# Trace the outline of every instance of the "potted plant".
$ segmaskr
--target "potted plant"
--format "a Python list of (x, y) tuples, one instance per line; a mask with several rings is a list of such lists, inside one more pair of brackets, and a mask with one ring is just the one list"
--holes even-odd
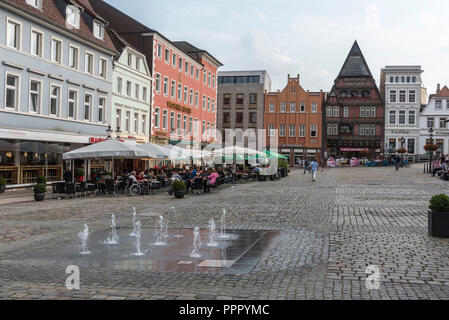
[(186, 188), (186, 184), (182, 181), (178, 180), (174, 180), (172, 184), (172, 189), (176, 198), (183, 198), (185, 194)]
[(449, 238), (449, 198), (446, 194), (441, 194), (432, 197), (430, 201), (428, 216), (428, 226), (429, 236), (445, 238)]
[(37, 180), (37, 183), (40, 184), (46, 184), (47, 182), (47, 178), (44, 176), (39, 176)]
[(0, 194), (4, 193), (6, 190), (6, 180), (2, 178), (0, 178)]
[(46, 185), (42, 183), (37, 183), (34, 187), (33, 192), (34, 190), (34, 197), (35, 201), (43, 201), (45, 198), (46, 189)]
[(427, 151), (433, 152), (438, 150), (439, 148), (439, 146), (434, 144), (427, 144), (424, 146), (424, 150)]
[(281, 177), (286, 177), (288, 174), (288, 170), (287, 172), (288, 166), (287, 162), (283, 159), (279, 159), (278, 162), (278, 166)]
[(75, 177), (76, 181), (81, 181), (81, 178), (85, 177), (84, 176), (84, 169), (80, 168), (76, 168), (78, 169), (75, 169)]
[(401, 148), (397, 150), (398, 153), (403, 155), (403, 154), (407, 153), (407, 149), (403, 148)]

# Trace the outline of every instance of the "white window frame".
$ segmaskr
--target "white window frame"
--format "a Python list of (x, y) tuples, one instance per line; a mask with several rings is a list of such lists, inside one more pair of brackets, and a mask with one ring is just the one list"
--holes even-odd
[[(122, 125), (121, 127), (122, 121), (122, 108), (116, 107), (115, 117), (116, 125), (116, 130), (120, 129), (118, 128), (122, 129)], [(117, 116), (119, 116), (119, 119), (117, 119)]]
[(178, 58), (175, 52), (172, 52), (172, 67), (177, 68), (177, 60)]
[[(398, 113), (398, 124), (401, 125), (406, 125), (407, 123), (407, 119), (406, 121), (407, 114), (406, 110), (399, 110)], [(404, 119), (403, 123), (401, 123), (401, 115), (403, 115), (403, 119)]]
[[(50, 117), (60, 117), (61, 111), (61, 106), (62, 92), (62, 88), (61, 86), (54, 83), (50, 83), (50, 93), (49, 98), (50, 96), (49, 103), (49, 108), (48, 113)], [(59, 97), (58, 97), (56, 114), (52, 114), (51, 111), (51, 101), (53, 97), (52, 95), (53, 87), (59, 88)]]
[(182, 83), (178, 83), (177, 90), (177, 99), (178, 101), (182, 101), (182, 96), (183, 88)]
[(122, 95), (123, 89), (123, 78), (119, 77), (117, 77), (117, 87), (116, 89), (118, 94)]
[[(164, 59), (165, 63), (170, 64), (170, 59), (171, 55), (170, 50), (169, 48), (165, 47), (164, 52)], [(167, 54), (168, 51), (168, 56)]]
[(134, 133), (138, 134), (139, 132), (138, 128), (139, 129), (140, 113), (138, 112), (134, 112), (133, 114), (134, 122), (134, 126), (133, 124), (134, 129)]
[[(416, 111), (414, 110), (409, 110), (408, 115), (408, 121), (409, 125), (416, 125)], [(413, 116), (413, 123), (410, 121), (412, 114)]]
[[(98, 123), (105, 123), (106, 121), (107, 100), (107, 97), (102, 95), (99, 95), (98, 98), (97, 118)], [(100, 101), (103, 100), (104, 100), (104, 104), (102, 110), (102, 118), (101, 120), (99, 116), (100, 114)]]
[[(99, 77), (103, 79), (106, 79), (107, 77), (108, 61), (104, 57), (100, 57), (99, 60)], [(104, 71), (103, 68), (103, 62), (104, 64)], [(102, 75), (102, 72), (104, 72), (104, 75)]]
[(166, 97), (168, 97), (169, 91), (169, 78), (165, 76), (164, 75), (163, 90), (163, 95)]
[[(388, 123), (391, 125), (396, 125), (397, 123), (397, 111), (395, 110), (389, 110), (389, 118)], [(394, 115), (394, 122), (391, 121), (391, 120)]]
[(128, 80), (126, 82), (126, 96), (131, 97), (132, 91), (132, 82)]
[[(44, 55), (44, 32), (35, 28), (32, 27), (31, 29), (30, 36), (30, 51), (31, 55), (36, 56), (42, 58)], [(40, 35), (40, 40), (39, 49), (40, 49), (38, 54), (35, 54), (32, 49), (33, 47), (33, 34), (37, 34)]]
[(184, 86), (184, 98), (183, 100), (184, 104), (188, 104), (188, 90), (189, 90), (187, 86)]
[(296, 125), (292, 124), (290, 124), (289, 127), (289, 137), (292, 138), (296, 137)]
[(198, 108), (199, 106), (199, 93), (197, 90), (195, 93), (195, 107)]
[[(42, 81), (35, 78), (30, 78), (29, 81), (29, 107), (28, 112), (31, 113), (35, 114), (39, 114), (41, 113), (42, 103), (42, 94), (43, 90), (42, 85), (43, 82)], [(38, 99), (38, 106), (37, 111), (33, 111), (32, 108), (32, 101), (31, 94), (33, 93), (37, 93)], [(36, 82), (39, 84), (38, 88), (38, 92), (32, 92), (31, 85), (32, 82)]]
[(349, 116), (349, 107), (344, 107), (344, 118), (348, 118)]
[[(93, 108), (93, 101), (94, 95), (91, 93), (86, 93), (84, 94), (83, 105), (83, 121), (92, 122)], [(89, 115), (87, 120), (86, 118), (86, 106), (88, 105), (86, 102), (86, 97), (89, 96), (91, 97), (89, 107)]]
[(135, 85), (135, 96), (136, 100), (140, 100), (140, 86), (137, 82)]
[(275, 104), (272, 102), (270, 102), (269, 107), (269, 111), (270, 113), (274, 113), (275, 111)]
[[(91, 52), (86, 50), (85, 54), (84, 55), (84, 62), (85, 66), (84, 70), (86, 74), (88, 74), (92, 76), (94, 75), (95, 65), (95, 57), (94, 53)], [(92, 58), (92, 68), (91, 72), (89, 72), (88, 67), (89, 66), (88, 61), (89, 61), (88, 56), (91, 56)]]
[(26, 0), (26, 3), (31, 6), (40, 10), (42, 10), (42, 0)]
[(164, 109), (162, 113), (162, 128), (163, 130), (167, 130), (168, 120), (168, 110), (166, 109)]
[(303, 138), (306, 137), (306, 125), (299, 125), (299, 137)]
[[(103, 23), (96, 19), (94, 19), (93, 24), (92, 31), (95, 37), (101, 40), (105, 40), (104, 39), (105, 28), (104, 23)], [(99, 34), (96, 33), (97, 29), (99, 32)]]
[(141, 117), (141, 126), (142, 124), (141, 133), (144, 135), (146, 135), (147, 129), (146, 131), (147, 123), (147, 114), (142, 114)]
[[(79, 29), (80, 27), (80, 17), (81, 11), (79, 7), (74, 5), (67, 5), (65, 15), (66, 13), (66, 23), (70, 26), (75, 27), (73, 28)], [(77, 12), (74, 12), (75, 16), (75, 21), (73, 24), (69, 22), (69, 9), (71, 13), (72, 12), (71, 9), (72, 9)]]
[(291, 113), (295, 113), (296, 111), (296, 102), (290, 102), (290, 111)]
[[(162, 77), (160, 73), (156, 73), (155, 80), (155, 87), (156, 93), (160, 94), (161, 93), (162, 81)], [(159, 86), (158, 84), (159, 82)]]
[[(52, 36), (51, 39), (51, 61), (54, 63), (58, 64), (62, 64), (63, 62), (63, 58), (62, 60), (63, 54), (63, 40), (59, 38)], [(56, 57), (54, 55), (54, 48), (55, 42), (59, 42), (60, 46), (59, 49), (59, 59), (60, 61), (55, 60)]]
[(156, 57), (160, 59), (162, 59), (162, 44), (158, 43), (156, 43)]
[(155, 114), (154, 119), (154, 125), (156, 129), (160, 129), (160, 114), (161, 116), (160, 111), (161, 109), (158, 107), (155, 108), (154, 116)]
[[(75, 89), (71, 88), (68, 88), (67, 95), (67, 102), (68, 100), (67, 107), (67, 118), (76, 120), (77, 118), (78, 111), (78, 107), (79, 91)], [(74, 104), (73, 117), (70, 117), (70, 108), (69, 108), (71, 101)], [(73, 101), (70, 97), (70, 92), (75, 92), (75, 98)]]
[(131, 131), (131, 110), (127, 109), (125, 109), (125, 132), (130, 133)]
[(305, 113), (306, 111), (306, 104), (305, 102), (301, 102), (300, 105), (300, 111), (301, 113)]
[(194, 103), (194, 90), (191, 88), (189, 91), (189, 99), (190, 105), (192, 105), (193, 107)]
[(176, 116), (175, 112), (171, 111), (170, 114), (170, 130), (176, 129)]
[[(14, 49), (20, 51), (22, 46), (22, 23), (11, 18), (7, 17), (6, 22), (6, 26), (5, 30), (6, 34), (6, 46), (9, 48)], [(18, 32), (17, 32), (15, 41), (17, 42), (17, 47), (11, 46), (9, 44), (9, 38), (8, 29), (9, 23), (14, 24), (17, 26), (18, 26)]]
[(268, 136), (270, 137), (274, 137), (275, 135), (275, 125), (273, 124), (269, 124), (268, 129)]
[[(317, 102), (312, 102), (312, 113), (317, 113)], [(338, 109), (339, 111), (339, 107), (337, 107)]]
[(171, 98), (176, 100), (176, 80), (171, 80), (170, 90), (170, 94)]
[[(311, 138), (315, 138), (318, 137), (318, 126), (316, 125), (311, 125), (310, 128), (310, 136)], [(312, 131), (315, 131), (315, 135), (311, 134), (314, 132)], [(316, 130), (313, 130), (314, 129)]]
[[(79, 70), (80, 60), (80, 48), (72, 44), (70, 44), (69, 47), (69, 67), (70, 69)], [(76, 61), (76, 67), (72, 67), (71, 64), (73, 58), (72, 55), (72, 47), (74, 50), (75, 48), (77, 52)]]
[[(19, 74), (16, 74), (12, 72), (7, 71), (5, 74), (5, 99), (4, 97), (5, 105), (5, 109), (8, 110), (18, 110), (20, 103), (20, 86), (21, 78)], [(7, 95), (6, 93), (8, 88), (7, 79), (8, 75), (10, 75), (16, 77), (17, 79), (16, 87), (14, 88), (15, 96), (15, 103), (14, 108), (7, 107), (6, 104)]]

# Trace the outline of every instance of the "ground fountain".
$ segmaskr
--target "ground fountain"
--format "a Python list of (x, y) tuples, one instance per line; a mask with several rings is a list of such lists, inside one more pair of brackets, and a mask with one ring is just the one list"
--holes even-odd
[(132, 219), (133, 229), (130, 235), (131, 236), (136, 236), (136, 209), (137, 208), (133, 207)]
[(217, 247), (218, 245), (219, 244), (215, 241), (216, 231), (216, 225), (214, 219), (211, 219), (209, 222), (209, 241), (207, 244), (207, 246), (212, 247)]
[(85, 255), (87, 255), (91, 253), (88, 249), (88, 243), (89, 233), (89, 229), (87, 224), (85, 224), (84, 227), (83, 231), (81, 231), (78, 235), (81, 241), (81, 250), (80, 254)]
[(171, 214), (170, 219), (174, 221), (176, 226), (176, 234), (173, 236), (176, 238), (181, 238), (184, 236), (179, 233), (179, 227), (177, 215), (176, 209), (175, 207), (171, 207)]
[(157, 220), (155, 225), (156, 229), (155, 233), (156, 235), (156, 241), (153, 245), (160, 246), (164, 246), (168, 243), (166, 243), (166, 238), (168, 235), (168, 228), (167, 224), (164, 220), (163, 216), (159, 216), (159, 219)]
[(217, 237), (217, 238), (222, 239), (227, 239), (231, 237), (227, 234), (226, 233), (226, 209), (223, 209), (223, 212), (221, 218), (221, 226), (220, 233)]
[(144, 254), (141, 250), (141, 223), (142, 222), (138, 221), (135, 223), (136, 229), (136, 236), (135, 234), (136, 240), (136, 250), (137, 252), (133, 255), (136, 256), (143, 256)]
[(115, 216), (116, 215), (112, 214), (111, 232), (110, 237), (108, 237), (104, 243), (107, 244), (114, 245), (119, 243), (119, 238), (116, 231), (116, 223)]
[(194, 231), (193, 248), (192, 253), (191, 251), (190, 257), (195, 258), (201, 258), (202, 255), (199, 253), (199, 249), (201, 245), (201, 241), (199, 228), (197, 227), (195, 227)]

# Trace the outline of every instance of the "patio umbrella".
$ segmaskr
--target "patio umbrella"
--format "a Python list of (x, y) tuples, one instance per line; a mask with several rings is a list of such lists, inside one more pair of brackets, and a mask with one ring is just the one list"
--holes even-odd
[(278, 153), (274, 151), (268, 150), (266, 150), (265, 153), (268, 156), (266, 157), (272, 158), (283, 159), (287, 159), (289, 158), (285, 156)]
[(168, 150), (164, 149), (160, 146), (157, 145), (150, 142), (147, 143), (138, 147), (145, 150), (149, 153), (153, 159), (165, 159), (169, 158), (169, 154)]
[(110, 139), (105, 141), (94, 144), (71, 151), (63, 154), (63, 160), (76, 159), (103, 159), (126, 158), (150, 158), (152, 157), (149, 152), (139, 147), (123, 142), (114, 139)]

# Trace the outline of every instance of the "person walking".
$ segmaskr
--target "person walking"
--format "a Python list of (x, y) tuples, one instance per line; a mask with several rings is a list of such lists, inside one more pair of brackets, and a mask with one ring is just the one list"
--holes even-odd
[(310, 166), (309, 160), (307, 159), (305, 159), (304, 162), (304, 173), (305, 175), (308, 170), (309, 170), (310, 173), (309, 165)]
[(400, 169), (400, 164), (401, 160), (399, 156), (397, 156), (399, 155), (395, 156), (395, 159), (396, 171), (399, 171)]
[(310, 163), (310, 169), (312, 173), (312, 181), (315, 182), (316, 180), (316, 176), (319, 166), (319, 165), (316, 159), (312, 159), (314, 160)]

